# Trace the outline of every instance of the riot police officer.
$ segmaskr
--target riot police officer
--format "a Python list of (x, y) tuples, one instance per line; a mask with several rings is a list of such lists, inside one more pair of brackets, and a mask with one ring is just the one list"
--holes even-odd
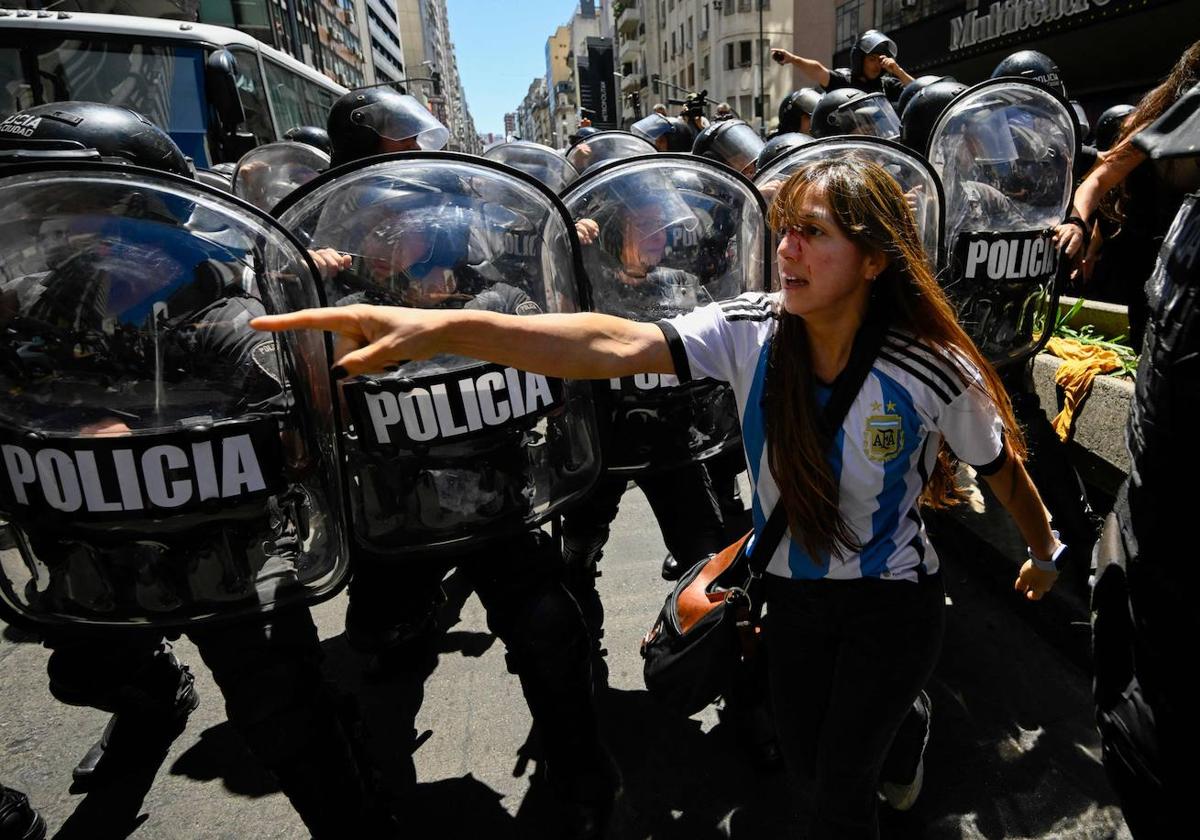
[[(352, 732), (355, 716), (321, 676), (319, 640), (306, 603), (335, 591), (345, 572), (330, 448), (302, 430), (333, 421), (318, 395), (326, 385), (285, 375), (278, 344), (262, 342), (247, 324), (264, 311), (264, 287), (281, 281), (265, 265), (289, 276), (270, 299), (317, 300), (309, 261), (283, 232), (235, 201), (157, 173), (188, 174), (187, 161), (168, 136), (138, 114), (105, 104), (61, 102), (17, 113), (0, 124), (0, 152), (8, 163), (30, 162), (30, 167), (0, 169), (0, 187), (6, 191), (4, 280), (5, 364), (0, 376), (20, 384), (21, 398), (7, 401), (0, 428), (7, 439), (9, 490), (0, 495), (28, 567), (41, 577), (5, 583), (4, 615), (40, 626), (49, 655), (50, 692), (62, 702), (101, 708), (115, 715), (84, 769), (99, 784), (132, 763), (160, 760), (198, 700), (191, 673), (176, 660), (165, 637), (188, 632), (224, 694), (228, 718), (280, 785), (315, 837), (340, 837), (346, 832), (388, 836), (391, 823), (375, 805)], [(106, 836), (135, 815), (82, 807), (58, 836)], [(36, 463), (58, 463), (68, 496), (36, 480)], [(56, 170), (65, 158), (136, 165), (126, 175), (110, 164)], [(319, 365), (324, 350), (289, 344), (286, 353), (316, 352)], [(22, 177), (46, 169), (50, 178)], [(60, 235), (41, 236), (52, 224)]]
[(791, 92), (780, 105), (778, 115), (778, 123), (777, 134), (783, 134), (796, 132), (806, 134), (811, 133), (811, 115), (823, 93), (811, 87), (804, 87)]
[(870, 93), (882, 93), (893, 102), (897, 101), (905, 85), (914, 80), (896, 61), (898, 50), (896, 42), (879, 30), (871, 29), (861, 34), (851, 48), (851, 68), (830, 69), (819, 61), (798, 56), (783, 49), (772, 49), (772, 57), (777, 63), (795, 65), (812, 83), (822, 86), (827, 92), (844, 88), (852, 88)]
[(283, 136), (284, 140), (307, 144), (320, 151), (327, 156), (332, 154), (332, 148), (328, 132), (322, 127), (304, 125), (294, 127), (285, 132)]
[(695, 141), (695, 131), (688, 122), (678, 116), (673, 118), (654, 113), (636, 122), (630, 128), (630, 132), (653, 143), (658, 152), (689, 152)]
[[(585, 627), (579, 608), (562, 583), (559, 548), (537, 525), (584, 492), (597, 471), (589, 385), (525, 378), (520, 371), (484, 369), (466, 359), (436, 359), (404, 365), (390, 376), (342, 385), (353, 434), (346, 442), (347, 483), (351, 486), (353, 572), (346, 633), (352, 645), (392, 661), (435, 626), (433, 615), (441, 580), (455, 568), (482, 599), (490, 627), (505, 643), (509, 670), (521, 680), (569, 837), (600, 837), (603, 832), (615, 792), (615, 773), (599, 742)], [(539, 190), (496, 167), (438, 158), (406, 160), (402, 157), (340, 174), (334, 189), (325, 189), (326, 174), (281, 210), (280, 220), (314, 247), (331, 247), (353, 256), (352, 266), (326, 281), (330, 303), (381, 302), (424, 309), (480, 308), (523, 315), (554, 309), (575, 297), (573, 267), (571, 253), (542, 254), (541, 247), (566, 247), (566, 218)], [(401, 132), (408, 115), (399, 99), (366, 111), (353, 90), (334, 106), (329, 125), (335, 153), (350, 146), (341, 135), (349, 129), (378, 141), (355, 148), (360, 159), (382, 152)]]
[(888, 99), (880, 92), (870, 93), (852, 88), (844, 87), (826, 92), (818, 102), (813, 112), (811, 134), (815, 138), (852, 134), (894, 139), (900, 135), (900, 121)]
[(414, 97), (399, 92), (386, 84), (352, 90), (338, 99), (330, 109), (327, 126), (331, 147), (331, 165), (335, 167), (368, 156), (392, 152), (443, 149), (449, 138), (449, 131)]
[(730, 119), (713, 123), (698, 134), (691, 149), (692, 153), (724, 164), (748, 177), (753, 177), (758, 154), (762, 150), (764, 142), (757, 132), (743, 120)]

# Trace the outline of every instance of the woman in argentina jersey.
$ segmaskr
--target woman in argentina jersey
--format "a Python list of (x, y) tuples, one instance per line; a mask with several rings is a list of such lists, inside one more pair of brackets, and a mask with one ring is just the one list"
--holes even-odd
[[(938, 560), (924, 530), (919, 507), (951, 505), (962, 495), (955, 483), (955, 461), (972, 464), (1013, 516), (1031, 551), (1014, 588), (1035, 601), (1053, 586), (1059, 545), (1024, 466), (1023, 441), (999, 379), (961, 328), (926, 262), (912, 215), (897, 184), (876, 164), (848, 158), (813, 163), (788, 178), (771, 209), (782, 289), (772, 294), (749, 294), (653, 325), (590, 313), (519, 318), (487, 312), (422, 312), (365, 306), (314, 310), (255, 320), (262, 329), (317, 328), (338, 331), (355, 346), (338, 364), (350, 375), (447, 351), (565, 378), (606, 378), (649, 372), (728, 381), (735, 391), (753, 480), (755, 529), (761, 529), (776, 504), (784, 505), (790, 529), (770, 560), (766, 584), (771, 693), (782, 748), (811, 821), (813, 838), (877, 838), (876, 793), (886, 749), (934, 666), (941, 644), (944, 603)], [(819, 411), (848, 362), (858, 330), (866, 322), (885, 325), (881, 348), (839, 430), (824, 432)]]

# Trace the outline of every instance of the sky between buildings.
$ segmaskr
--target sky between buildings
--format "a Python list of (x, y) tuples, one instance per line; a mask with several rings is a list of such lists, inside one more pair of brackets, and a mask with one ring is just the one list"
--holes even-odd
[(546, 74), (545, 51), (546, 41), (558, 26), (569, 21), (578, 3), (573, 0), (519, 0), (510, 4), (494, 0), (446, 0), (451, 34), (466, 98), (477, 130), (481, 135), (491, 132), (503, 136), (503, 114), (517, 109), (533, 79)]

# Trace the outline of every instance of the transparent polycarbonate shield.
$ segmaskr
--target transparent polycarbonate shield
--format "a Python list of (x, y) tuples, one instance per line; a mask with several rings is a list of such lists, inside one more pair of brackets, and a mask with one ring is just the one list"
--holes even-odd
[(240, 159), (234, 172), (232, 183), (232, 192), (267, 213), (294, 190), (309, 182), (330, 166), (330, 157), (319, 149), (304, 143), (281, 141), (260, 146), (249, 152)]
[(942, 187), (938, 176), (923, 158), (897, 143), (870, 137), (835, 137), (814, 142), (786, 154), (756, 176), (755, 183), (770, 205), (784, 181), (803, 167), (819, 161), (851, 156), (879, 164), (895, 179), (912, 209), (923, 247), (931, 266), (935, 268), (942, 264), (943, 203)]
[(1065, 216), (1072, 200), (1074, 158), (1079, 144), (1075, 119), (1066, 102), (1040, 85), (1001, 77), (964, 91), (947, 108), (932, 130), (927, 157), (942, 181), (946, 196), (947, 291), (957, 305), (960, 321), (988, 358), (996, 365), (1019, 363), (1037, 350), (1041, 337), (1034, 330), (1050, 313), (1057, 294), (1058, 252), (1053, 241), (1054, 228)]
[[(568, 189), (563, 198), (585, 241), (583, 252), (595, 310), (643, 322), (669, 318), (764, 287), (766, 267), (765, 221), (762, 200), (748, 180), (722, 165), (685, 154), (663, 154), (650, 158), (621, 162), (584, 178)], [(737, 416), (728, 386), (708, 380), (680, 385), (674, 376), (634, 376), (613, 381), (612, 446), (605, 454), (605, 468), (617, 474), (635, 475), (670, 469), (708, 458), (738, 443)]]
[(641, 137), (622, 131), (606, 131), (591, 135), (581, 140), (569, 149), (566, 154), (566, 159), (578, 172), (582, 174), (615, 160), (620, 160), (655, 153), (656, 149), (654, 145)]
[(0, 180), (0, 351), (0, 517), (8, 520), (14, 545), (0, 550), (0, 606), (17, 618), (47, 624), (175, 626), (246, 618), (288, 605), (312, 602), (335, 593), (348, 569), (327, 343), (316, 333), (267, 334), (249, 327), (252, 316), (321, 305), (309, 258), (275, 222), (226, 194), (146, 170), (97, 163), (9, 168)]
[[(359, 377), (344, 384), (340, 396), (351, 421), (345, 451), (355, 539), (374, 552), (390, 554), (456, 550), (543, 522), (588, 490), (600, 471), (590, 383), (565, 381), (464, 357), (441, 355), (407, 363), (384, 375)], [(428, 309), (476, 309), (523, 316), (579, 311), (586, 296), (573, 227), (555, 195), (501, 165), (454, 154), (404, 155), (321, 176), (279, 209), (280, 221), (313, 249), (332, 249), (351, 258), (349, 267), (324, 281), (330, 305), (364, 302)]]
[(497, 144), (484, 153), (485, 158), (499, 162), (532, 176), (557, 194), (577, 178), (579, 173), (564, 157), (550, 147), (527, 141), (517, 141), (508, 143)]

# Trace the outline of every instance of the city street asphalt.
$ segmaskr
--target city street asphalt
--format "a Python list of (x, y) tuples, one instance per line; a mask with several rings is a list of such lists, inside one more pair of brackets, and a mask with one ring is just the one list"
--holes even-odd
[[(882, 809), (882, 833), (887, 838), (1130, 838), (1101, 766), (1090, 702), (1090, 678), (1080, 662), (1038, 631), (1028, 612), (1037, 609), (974, 568), (969, 551), (943, 558), (949, 604), (944, 651), (930, 687), (935, 720), (926, 758), (925, 790), (913, 810), (901, 814)], [(390, 786), (398, 789), (406, 768), (397, 748), (411, 727), (402, 710), (417, 707), (416, 792), (402, 803), (401, 815), (413, 838), (535, 838), (547, 836), (549, 795), (537, 776), (536, 748), (525, 748), (531, 722), (517, 680), (506, 671), (502, 645), (488, 631), (481, 605), (452, 575), (437, 649), (421, 668), (437, 665), (420, 690), (420, 673), (390, 677), (348, 648), (343, 635), (344, 594), (314, 609), (331, 678), (361, 698), (371, 746)], [(609, 687), (598, 697), (603, 733), (625, 780), (609, 835), (613, 838), (801, 838), (784, 773), (755, 770), (714, 708), (682, 720), (656, 706), (643, 687), (639, 641), (657, 614), (667, 589), (658, 572), (665, 548), (641, 491), (629, 489), (603, 560), (599, 584), (606, 610)], [(64, 706), (53, 699), (46, 688), (46, 652), (29, 634), (4, 626), (0, 646), (0, 782), (26, 791), (55, 831), (75, 812), (124, 808), (137, 815), (133, 838), (305, 838), (306, 832), (290, 805), (226, 721), (221, 697), (193, 645), (184, 638), (175, 648), (195, 673), (203, 701), (169, 751), (144, 797), (145, 780), (122, 791), (71, 792), (71, 768), (100, 734), (109, 716), (94, 710)]]

